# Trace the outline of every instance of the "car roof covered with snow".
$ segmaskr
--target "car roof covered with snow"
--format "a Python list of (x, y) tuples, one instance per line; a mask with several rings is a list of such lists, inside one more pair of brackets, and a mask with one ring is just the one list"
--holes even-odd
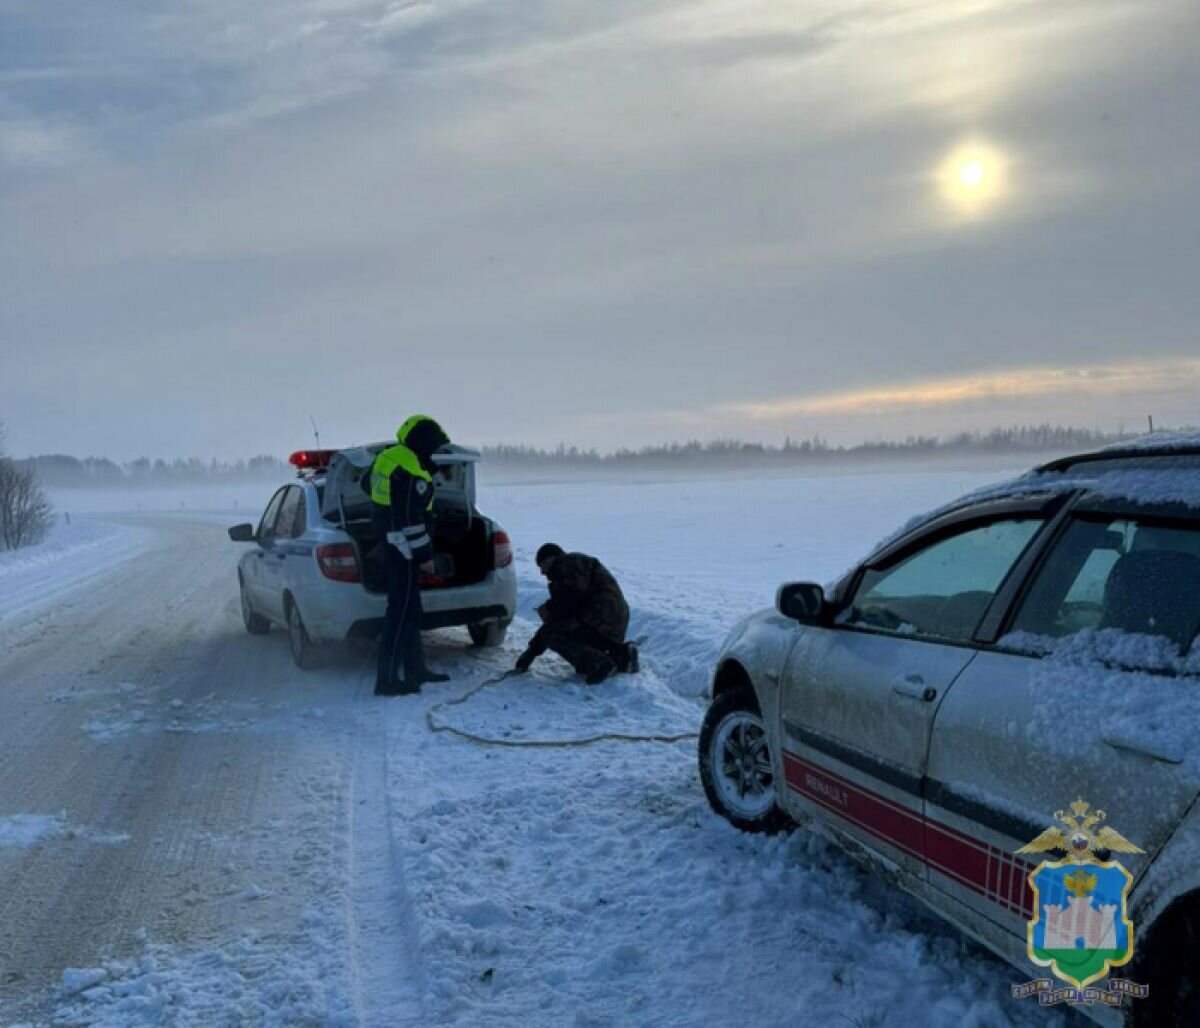
[(873, 558), (888, 550), (911, 533), (941, 519), (949, 519), (987, 503), (1044, 497), (1048, 500), (1065, 494), (1080, 493), (1080, 507), (1092, 506), (1200, 520), (1200, 432), (1176, 433), (1160, 432), (1087, 453), (1055, 459), (1013, 478), (978, 489), (942, 506), (915, 517), (879, 543), (872, 551)]
[(1056, 492), (1080, 491), (1097, 500), (1119, 501), (1140, 508), (1160, 508), (1177, 513), (1200, 515), (1200, 433), (1161, 433), (1083, 454), (1057, 459), (1039, 467), (1012, 483), (1024, 491), (1033, 488)]
[(1160, 507), (1200, 514), (1200, 433), (1159, 433), (1087, 453), (1055, 459), (1013, 479), (979, 490), (956, 501), (947, 510), (991, 499), (1071, 492), (1083, 492), (1096, 499), (1117, 500), (1141, 507)]

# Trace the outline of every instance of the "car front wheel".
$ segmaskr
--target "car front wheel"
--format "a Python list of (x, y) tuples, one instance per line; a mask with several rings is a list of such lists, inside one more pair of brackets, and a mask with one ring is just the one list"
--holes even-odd
[(704, 719), (699, 739), (699, 761), (701, 781), (708, 800), (713, 809), (737, 828), (753, 833), (775, 833), (790, 829), (795, 823), (778, 807), (775, 780), (765, 727), (753, 689), (747, 685), (720, 694), (713, 700)]
[(304, 625), (298, 606), (294, 601), (289, 601), (287, 611), (287, 624), (290, 650), (295, 665), (302, 670), (308, 670), (315, 666), (316, 660), (316, 649), (310, 638)]

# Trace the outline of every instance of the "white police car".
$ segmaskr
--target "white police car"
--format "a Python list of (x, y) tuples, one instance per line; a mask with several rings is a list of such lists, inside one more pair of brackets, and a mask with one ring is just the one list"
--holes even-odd
[[(368, 479), (375, 456), (392, 443), (379, 443), (343, 450), (304, 450), (293, 454), (289, 462), (297, 468), (297, 479), (277, 489), (257, 525), (241, 524), (228, 529), (231, 540), (255, 544), (238, 562), (238, 580), (244, 624), (251, 634), (266, 634), (273, 623), (287, 628), (293, 661), (301, 668), (313, 666), (317, 645), (359, 637), (371, 638), (379, 633), (386, 606), (386, 585), (381, 540), (375, 539)], [(476, 509), (475, 468), (480, 452), (452, 444), (435, 454), (434, 499), (431, 525), (438, 575), (422, 577), (423, 628), (465, 626), (476, 646), (500, 646), (516, 610), (516, 581), (511, 540), (503, 529)]]

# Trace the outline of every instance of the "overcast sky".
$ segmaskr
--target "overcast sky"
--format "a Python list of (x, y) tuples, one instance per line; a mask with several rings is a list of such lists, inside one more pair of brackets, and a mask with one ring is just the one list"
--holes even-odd
[(819, 433), (843, 441), (1044, 420), (1107, 428), (1200, 421), (1200, 5), (1194, 0), (802, 0), (433, 0), (118, 0), (54, 3), (0, 0), (0, 410), (13, 452), (227, 456), (289, 450), (310, 440), (310, 412), (331, 444), (387, 436), (410, 411), (432, 412), (462, 441), (615, 446), (723, 434), (770, 440)]

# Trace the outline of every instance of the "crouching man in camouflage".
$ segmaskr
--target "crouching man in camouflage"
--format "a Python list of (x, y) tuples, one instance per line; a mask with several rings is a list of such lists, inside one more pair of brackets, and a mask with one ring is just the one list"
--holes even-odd
[(516, 670), (525, 672), (539, 656), (550, 650), (562, 656), (591, 684), (597, 684), (617, 671), (634, 673), (638, 670), (638, 653), (634, 644), (624, 641), (631, 614), (616, 579), (596, 558), (580, 553), (567, 553), (555, 543), (546, 543), (536, 553), (536, 563), (548, 582), (550, 597), (537, 611), (543, 622), (516, 663)]

